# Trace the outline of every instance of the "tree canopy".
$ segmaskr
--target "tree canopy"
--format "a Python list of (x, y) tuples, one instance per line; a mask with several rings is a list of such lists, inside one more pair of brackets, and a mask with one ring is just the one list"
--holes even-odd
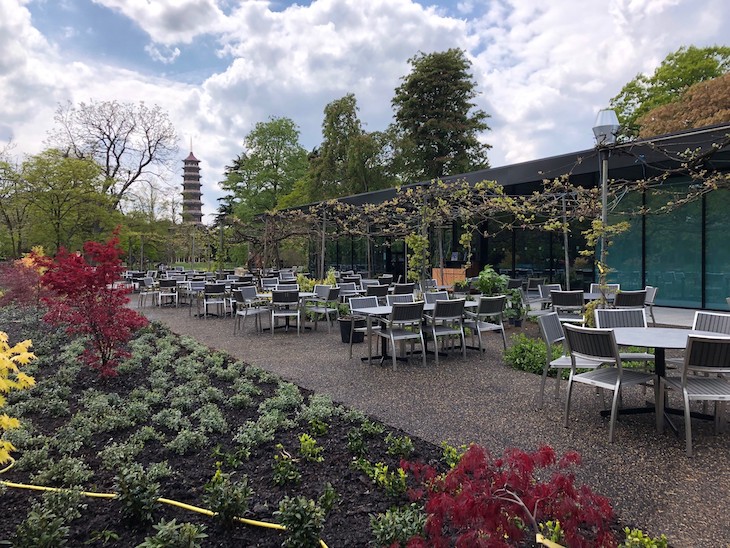
[(638, 118), (637, 122), (640, 127), (639, 136), (643, 138), (694, 128), (723, 123), (730, 122), (730, 73), (722, 76), (695, 84), (686, 90), (678, 100), (658, 107)]
[(136, 104), (113, 101), (92, 101), (88, 103), (82, 102), (77, 105), (70, 103), (59, 105), (54, 118), (57, 126), (50, 136), (51, 145), (69, 155), (81, 159), (92, 159), (98, 163), (104, 176), (103, 191), (111, 196), (113, 207), (119, 207), (121, 201), (132, 185), (143, 182), (154, 184), (165, 179), (167, 172), (177, 160), (177, 133), (166, 112), (156, 105), (150, 108), (142, 102)]
[(678, 101), (685, 92), (694, 84), (719, 77), (730, 71), (730, 47), (715, 46), (702, 48), (691, 46), (679, 48), (676, 52), (668, 54), (651, 76), (639, 74), (624, 86), (619, 93), (611, 99), (610, 104), (616, 111), (622, 126), (629, 135), (636, 135), (640, 130), (639, 118), (658, 107)]
[(399, 151), (403, 158), (403, 165), (412, 177), (418, 179), (431, 179), (453, 174), (463, 173), (488, 167), (487, 152), (490, 146), (480, 141), (478, 136), (489, 129), (486, 123), (488, 116), (484, 111), (476, 109), (473, 100), (477, 95), (476, 83), (469, 71), (471, 64), (461, 49), (450, 49), (444, 52), (420, 53), (409, 60), (412, 69), (396, 90), (392, 103), (395, 110), (395, 121), (401, 140)]

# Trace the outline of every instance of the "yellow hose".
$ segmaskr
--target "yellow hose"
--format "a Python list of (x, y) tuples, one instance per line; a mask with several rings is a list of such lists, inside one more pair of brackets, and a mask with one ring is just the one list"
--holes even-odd
[[(210, 510), (191, 505), (170, 499), (159, 497), (157, 502), (166, 504), (212, 517), (216, 514)], [(0, 480), (0, 484), (11, 488), (24, 489), (38, 491), (52, 491), (56, 492), (65, 491), (69, 489), (40, 486), (11, 482)], [(280, 530), (287, 530), (285, 526), (278, 524), (248, 519), (240, 517), (235, 517), (234, 519), (244, 524), (259, 527)], [(81, 491), (80, 494), (88, 497), (112, 499), (119, 496), (114, 493), (98, 493)], [(4, 473), (12, 468), (16, 461), (11, 457), (11, 461), (9, 465), (0, 471), (0, 474)], [(325, 542), (321, 539), (319, 541), (321, 548), (328, 548)]]
[(537, 532), (536, 537), (536, 542), (545, 546), (549, 548), (565, 548), (565, 547), (561, 545), (547, 539), (541, 534)]

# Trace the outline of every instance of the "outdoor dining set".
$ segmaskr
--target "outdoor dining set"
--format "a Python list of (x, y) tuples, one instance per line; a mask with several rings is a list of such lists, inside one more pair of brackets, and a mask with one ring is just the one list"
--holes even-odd
[[(538, 407), (542, 409), (548, 376), (556, 374), (555, 395), (557, 399), (563, 369), (568, 371), (563, 424), (568, 428), (574, 389), (578, 385), (588, 385), (599, 393), (612, 393), (610, 407), (601, 413), (609, 417), (609, 441), (614, 441), (617, 418), (621, 414), (655, 413), (657, 431), (662, 432), (667, 423), (676, 431), (670, 415), (684, 415), (687, 456), (692, 456), (691, 419), (713, 420), (717, 431), (724, 427), (725, 405), (730, 399), (730, 314), (697, 311), (691, 328), (656, 327), (653, 308), (657, 290), (654, 286), (626, 292), (617, 284), (592, 285), (589, 290), (564, 291), (560, 285), (543, 283), (533, 286), (522, 284), (518, 289), (528, 315), (536, 317), (547, 352), (538, 394)], [(424, 366), (428, 355), (433, 355), (435, 364), (449, 351), (465, 358), (467, 349), (477, 349), (481, 356), (487, 352), (486, 333), (499, 332), (504, 349), (508, 348), (503, 319), (508, 302), (506, 295), (459, 295), (437, 286), (434, 279), (418, 284), (392, 282), (392, 278), (368, 279), (353, 275), (341, 275), (335, 285), (316, 284), (311, 291), (301, 291), (296, 278), (290, 271), (267, 277), (227, 275), (224, 279), (172, 272), (162, 276), (143, 276), (137, 279), (140, 305), (188, 306), (190, 314), (206, 320), (209, 316), (233, 317), (233, 334), (243, 332), (247, 318), (254, 317), (256, 333), (316, 329), (320, 320), (326, 322), (330, 332), (337, 319), (348, 326), (341, 332), (351, 360), (354, 341), (367, 339), (368, 350), (362, 361), (392, 363), (394, 370), (399, 361), (418, 356)], [(652, 389), (654, 401), (632, 409), (621, 406), (623, 389), (637, 385)], [(671, 392), (681, 395), (682, 409), (674, 409), (666, 403)], [(682, 358), (666, 358), (666, 350), (685, 351)], [(557, 344), (563, 349), (557, 358), (553, 352)], [(375, 354), (373, 340), (381, 342)], [(708, 403), (715, 403), (714, 411), (708, 410)], [(692, 403), (703, 402), (701, 411)], [(594, 304), (586, 315), (587, 303)]]

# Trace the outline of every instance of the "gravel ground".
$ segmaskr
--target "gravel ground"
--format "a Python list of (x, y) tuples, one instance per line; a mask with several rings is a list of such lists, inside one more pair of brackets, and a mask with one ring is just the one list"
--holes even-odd
[[(536, 409), (540, 376), (513, 370), (503, 363), (501, 338), (496, 334), (489, 338), (489, 350), (483, 355), (470, 350), (464, 360), (458, 352), (441, 359), (438, 367), (430, 357), (425, 368), (418, 358), (394, 368), (360, 361), (360, 356), (367, 356), (367, 343), (354, 345), (354, 359), (348, 360), (348, 346), (341, 342), (337, 325), (329, 334), (325, 323), (320, 322), (318, 331), (310, 330), (296, 336), (296, 331), (256, 334), (250, 319), (244, 333), (234, 336), (232, 319), (200, 319), (190, 316), (185, 308), (144, 308), (147, 318), (165, 323), (176, 333), (190, 335), (218, 350), (222, 350), (306, 388), (328, 395), (335, 401), (354, 407), (384, 422), (439, 445), (442, 440), (454, 445), (477, 442), (496, 454), (511, 446), (531, 451), (544, 444), (552, 445), (559, 454), (576, 449), (584, 459), (578, 478), (611, 500), (621, 521), (654, 536), (665, 533), (673, 546), (692, 547), (730, 546), (730, 523), (724, 509), (730, 507), (730, 434), (714, 435), (711, 423), (693, 420), (694, 458), (684, 456), (684, 431), (681, 416), (674, 419), (680, 430), (677, 437), (668, 429), (661, 435), (655, 431), (654, 413), (621, 417), (616, 427), (615, 444), (608, 443), (608, 420), (599, 416), (604, 401), (588, 387), (578, 385), (574, 391), (569, 428), (563, 428), (564, 381), (559, 402), (553, 399), (554, 380), (549, 378), (544, 409)], [(640, 405), (646, 398), (640, 387), (627, 389), (623, 397), (625, 406)], [(536, 324), (521, 328), (536, 336)], [(670, 404), (679, 408), (680, 400), (673, 394)]]

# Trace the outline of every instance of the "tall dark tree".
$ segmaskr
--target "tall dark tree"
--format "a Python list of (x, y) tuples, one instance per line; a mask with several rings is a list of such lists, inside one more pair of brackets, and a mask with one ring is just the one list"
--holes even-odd
[(478, 95), (475, 82), (470, 71), (471, 63), (461, 49), (450, 49), (444, 52), (420, 53), (409, 60), (412, 67), (411, 73), (402, 78), (403, 82), (396, 90), (392, 103), (395, 110), (395, 124), (400, 138), (399, 151), (403, 168), (410, 177), (434, 179), (450, 174), (463, 173), (488, 167), (487, 151), (491, 146), (479, 141), (480, 134), (490, 129), (485, 122), (489, 116), (483, 110), (477, 109), (473, 99)]
[(721, 47), (717, 46), (702, 48), (690, 46), (679, 48), (676, 52), (669, 54), (655, 70), (651, 76), (639, 74), (622, 88), (618, 95), (611, 99), (610, 104), (616, 111), (625, 132), (630, 136), (636, 135), (641, 129), (638, 119), (658, 107), (678, 101), (691, 85), (716, 78), (730, 71), (730, 47)]

